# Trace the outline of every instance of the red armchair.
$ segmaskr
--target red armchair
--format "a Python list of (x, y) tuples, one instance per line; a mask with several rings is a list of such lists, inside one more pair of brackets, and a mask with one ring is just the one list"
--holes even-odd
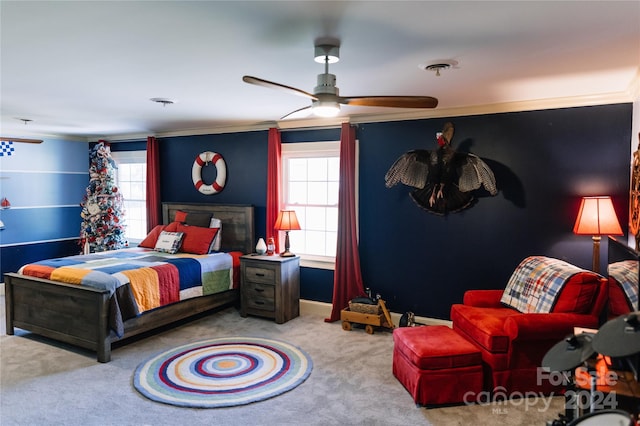
[[(484, 390), (505, 393), (512, 396), (515, 392), (542, 392), (547, 394), (560, 389), (542, 376), (539, 371), (543, 357), (551, 347), (573, 333), (576, 326), (597, 329), (600, 323), (600, 316), (606, 303), (608, 294), (607, 280), (592, 272), (583, 271), (571, 276), (561, 289), (549, 313), (524, 313), (504, 304), (504, 290), (470, 290), (465, 293), (462, 304), (454, 304), (451, 309), (451, 318), (454, 330), (478, 347), (482, 354), (484, 375)], [(576, 268), (557, 259), (543, 258), (568, 267)], [(538, 276), (530, 280), (545, 279)]]

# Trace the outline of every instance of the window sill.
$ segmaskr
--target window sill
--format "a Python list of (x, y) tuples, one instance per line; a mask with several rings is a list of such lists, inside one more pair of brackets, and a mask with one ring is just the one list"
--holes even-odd
[(328, 261), (313, 259), (306, 259), (303, 257), (301, 257), (300, 264), (301, 267), (320, 269), (331, 270), (335, 270), (335, 260)]

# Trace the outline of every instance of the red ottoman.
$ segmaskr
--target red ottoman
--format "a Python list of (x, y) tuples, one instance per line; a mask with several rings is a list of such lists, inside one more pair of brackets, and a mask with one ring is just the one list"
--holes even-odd
[(418, 405), (432, 405), (471, 402), (475, 401), (483, 386), (482, 363), (481, 353), (477, 348), (452, 329), (446, 326), (397, 327), (393, 332), (394, 345), (393, 360), (393, 374), (411, 394)]

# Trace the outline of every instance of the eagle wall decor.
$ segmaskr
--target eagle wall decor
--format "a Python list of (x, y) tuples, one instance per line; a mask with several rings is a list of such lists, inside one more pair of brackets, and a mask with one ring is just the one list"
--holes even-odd
[(410, 194), (411, 198), (422, 208), (432, 213), (439, 215), (461, 211), (471, 206), (475, 199), (472, 191), (477, 190), (482, 186), (492, 195), (497, 195), (497, 188), (494, 174), (487, 164), (477, 156), (472, 154), (454, 150), (451, 146), (451, 142), (454, 132), (454, 125), (448, 121), (444, 126), (442, 133), (438, 135), (437, 140), (438, 148), (434, 150), (414, 150), (407, 152), (397, 159), (384, 176), (387, 189), (400, 182), (415, 189)]

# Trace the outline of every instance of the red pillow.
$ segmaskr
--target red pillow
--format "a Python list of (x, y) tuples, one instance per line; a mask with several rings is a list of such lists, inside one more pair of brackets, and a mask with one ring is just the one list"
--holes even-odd
[(586, 314), (592, 311), (601, 283), (599, 275), (593, 272), (581, 272), (572, 276), (565, 284), (559, 295), (552, 312), (557, 313), (561, 312), (566, 313), (575, 313)]
[(630, 303), (621, 284), (613, 277), (609, 276), (609, 294), (607, 319), (611, 319), (626, 314), (633, 311)]
[(177, 222), (172, 222), (165, 227), (164, 231), (169, 232), (178, 232), (177, 227), (180, 223), (176, 221)]
[(213, 241), (218, 231), (218, 228), (208, 228), (193, 226), (188, 226), (177, 223), (177, 232), (184, 232), (184, 237), (180, 251), (185, 253), (200, 254), (208, 254)]
[(173, 219), (177, 222), (181, 222), (182, 223), (186, 222), (187, 218), (187, 213), (182, 211), (177, 211), (175, 215), (175, 219)]
[(152, 229), (142, 242), (139, 243), (138, 246), (141, 247), (154, 249), (158, 238), (161, 232), (165, 229), (165, 225), (157, 225)]

